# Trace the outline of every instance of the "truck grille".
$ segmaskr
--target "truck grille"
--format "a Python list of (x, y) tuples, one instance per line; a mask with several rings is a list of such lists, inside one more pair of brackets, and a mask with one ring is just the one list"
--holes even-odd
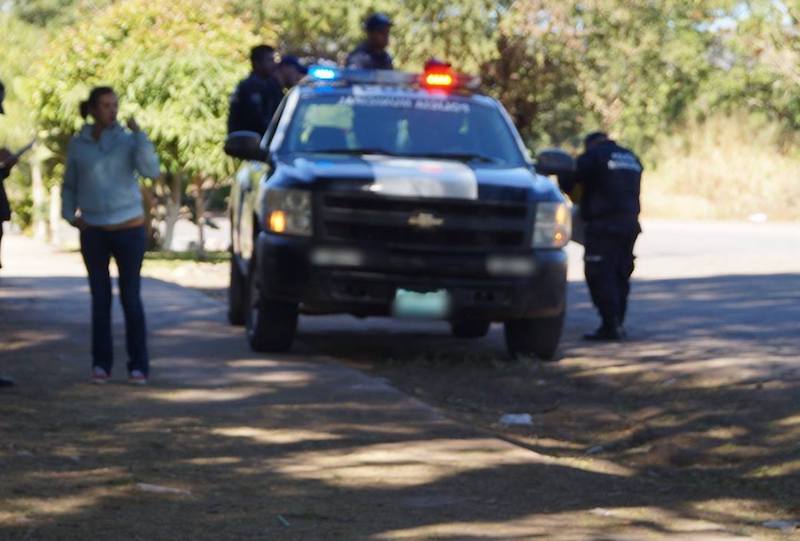
[(327, 193), (320, 196), (318, 211), (322, 236), (327, 240), (379, 245), (385, 247), (421, 249), (454, 250), (520, 249), (528, 245), (532, 221), (530, 205), (522, 203), (513, 203), (439, 199), (415, 199), (377, 196)]

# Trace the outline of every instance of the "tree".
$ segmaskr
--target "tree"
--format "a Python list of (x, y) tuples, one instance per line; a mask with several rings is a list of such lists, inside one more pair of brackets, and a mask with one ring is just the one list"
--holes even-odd
[[(230, 177), (234, 164), (222, 152), (228, 107), (227, 97), (245, 71), (249, 50), (258, 39), (243, 23), (225, 12), (225, 7), (200, 0), (176, 0), (168, 4), (154, 3), (144, 0), (125, 0), (112, 6), (90, 21), (83, 22), (58, 36), (46, 58), (31, 81), (33, 108), (38, 111), (37, 119), (48, 144), (62, 161), (69, 137), (80, 127), (82, 120), (77, 116), (78, 105), (93, 85), (106, 84), (114, 87), (121, 97), (121, 117), (135, 115), (156, 146), (165, 174), (153, 187), (154, 195), (162, 202), (161, 215), (167, 218), (166, 248), (170, 246), (171, 228), (177, 218), (177, 208), (183, 192), (188, 189), (199, 202), (197, 220), (202, 240), (206, 191)], [(52, 168), (51, 176), (60, 177), (61, 166)]]
[(750, 2), (748, 12), (738, 18), (734, 30), (728, 33), (724, 44), (727, 55), (726, 62), (715, 78), (715, 87), (710, 89), (721, 103), (763, 113), (781, 124), (787, 132), (795, 137), (800, 128), (800, 94), (797, 90), (800, 82), (800, 1), (755, 0)]
[(485, 89), (503, 102), (529, 146), (534, 147), (575, 143), (577, 134), (594, 121), (593, 113), (586, 105), (578, 86), (583, 44), (581, 34), (575, 23), (572, 7), (566, 2), (555, 2), (548, 0), (526, 0), (516, 2), (503, 18), (495, 35), (497, 55), (483, 66)]
[(97, 12), (115, 0), (15, 0), (10, 3), (12, 12), (22, 20), (30, 24), (42, 27), (60, 27), (74, 23), (80, 16), (88, 12)]

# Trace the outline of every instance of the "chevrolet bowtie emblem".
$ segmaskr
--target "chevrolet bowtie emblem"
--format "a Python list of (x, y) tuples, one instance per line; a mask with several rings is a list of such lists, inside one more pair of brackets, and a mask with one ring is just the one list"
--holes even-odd
[(408, 220), (408, 224), (423, 229), (429, 229), (438, 227), (444, 224), (444, 219), (439, 218), (432, 214), (424, 212), (420, 212), (412, 216)]

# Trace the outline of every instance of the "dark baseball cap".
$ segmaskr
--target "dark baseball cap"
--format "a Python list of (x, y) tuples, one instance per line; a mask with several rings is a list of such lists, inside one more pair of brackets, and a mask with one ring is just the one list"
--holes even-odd
[(364, 27), (366, 31), (381, 30), (392, 26), (393, 23), (389, 16), (382, 13), (376, 13), (369, 16), (364, 22)]
[(5, 97), (5, 88), (2, 82), (0, 80), (0, 114), (5, 114), (4, 111), (2, 103)]
[(303, 74), (308, 74), (308, 68), (300, 62), (300, 61), (296, 56), (290, 55), (284, 55), (279, 64), (281, 66), (286, 66), (293, 67)]
[(608, 139), (608, 134), (604, 132), (600, 131), (596, 131), (588, 134), (584, 139), (584, 146), (589, 147), (592, 143), (603, 141)]

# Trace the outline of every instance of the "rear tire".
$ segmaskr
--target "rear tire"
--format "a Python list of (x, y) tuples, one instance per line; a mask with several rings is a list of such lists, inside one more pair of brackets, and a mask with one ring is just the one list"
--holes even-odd
[(505, 338), (508, 349), (512, 356), (522, 355), (527, 356), (534, 356), (545, 362), (554, 362), (564, 325), (565, 313), (556, 316), (547, 318), (535, 318), (506, 321), (505, 326)]
[(245, 324), (246, 320), (247, 305), (246, 292), (246, 280), (244, 276), (241, 272), (235, 258), (235, 254), (231, 254), (230, 269), (230, 281), (228, 291), (228, 319), (231, 325), (241, 326)]
[(247, 296), (246, 325), (248, 342), (253, 350), (259, 352), (284, 352), (290, 350), (296, 333), (298, 318), (297, 304), (293, 303), (264, 299), (260, 293), (254, 271), (250, 273), (248, 283)]
[(488, 333), (490, 329), (491, 322), (480, 320), (459, 320), (451, 322), (451, 328), (453, 336), (463, 339), (476, 339), (485, 337)]

